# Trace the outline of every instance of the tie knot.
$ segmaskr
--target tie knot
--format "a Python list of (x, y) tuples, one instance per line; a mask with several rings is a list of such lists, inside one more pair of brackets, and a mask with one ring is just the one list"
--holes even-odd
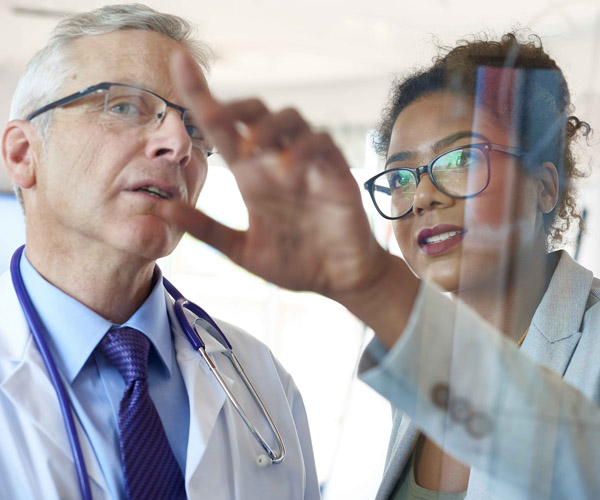
[(98, 348), (118, 370), (123, 378), (126, 384), (128, 384), (135, 380), (144, 379), (147, 377), (147, 366), (150, 343), (146, 336), (138, 330), (127, 327), (123, 327), (117, 329), (111, 330), (106, 334), (100, 342)]

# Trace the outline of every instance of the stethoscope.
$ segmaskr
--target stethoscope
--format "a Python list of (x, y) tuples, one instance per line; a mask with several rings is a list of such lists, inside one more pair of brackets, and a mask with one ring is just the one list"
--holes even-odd
[[(174, 309), (177, 320), (191, 345), (199, 353), (250, 431), (266, 453), (258, 456), (255, 463), (260, 467), (281, 463), (285, 457), (285, 447), (278, 429), (241, 365), (225, 335), (213, 319), (199, 306), (189, 301), (163, 276), (163, 285), (174, 300)], [(63, 384), (48, 346), (42, 333), (42, 329), (34, 307), (24, 285), (20, 269), (20, 260), (25, 247), (24, 245), (17, 249), (11, 260), (10, 269), (13, 285), (37, 347), (43, 360), (57, 395), (75, 464), (81, 496), (86, 500), (92, 500), (88, 475), (73, 417), (70, 399)], [(205, 344), (200, 337), (198, 327), (206, 331), (225, 348), (224, 354), (230, 361), (241, 378), (266, 419), (278, 443), (279, 453), (275, 453), (251, 421), (229, 388), (212, 360), (206, 352)], [(191, 325), (187, 318), (185, 308), (198, 318)]]

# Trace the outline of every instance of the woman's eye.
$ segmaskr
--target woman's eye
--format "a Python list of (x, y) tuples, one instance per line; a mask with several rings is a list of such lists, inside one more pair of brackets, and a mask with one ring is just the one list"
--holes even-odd
[(456, 167), (457, 166), (462, 166), (462, 167), (470, 165), (474, 159), (473, 156), (474, 156), (471, 152), (467, 152), (463, 151), (460, 155), (458, 159)]
[(477, 153), (470, 150), (463, 150), (450, 153), (440, 158), (436, 163), (437, 170), (452, 170), (462, 168), (468, 168), (478, 161)]
[(401, 173), (396, 173), (390, 176), (389, 180), (389, 184), (391, 189), (399, 189), (404, 188), (410, 184), (410, 176), (403, 172)]
[(391, 177), (389, 183), (391, 188), (394, 189), (398, 188), (400, 187), (402, 183), (401, 178), (400, 176), (396, 174)]

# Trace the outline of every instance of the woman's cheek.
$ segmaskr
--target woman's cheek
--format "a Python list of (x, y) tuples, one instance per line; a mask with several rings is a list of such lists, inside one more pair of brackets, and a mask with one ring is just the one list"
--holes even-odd
[(392, 221), (393, 232), (403, 257), (412, 268), (411, 262), (414, 260), (414, 256), (418, 250), (418, 244), (412, 239), (413, 229), (412, 231), (413, 226), (408, 219)]

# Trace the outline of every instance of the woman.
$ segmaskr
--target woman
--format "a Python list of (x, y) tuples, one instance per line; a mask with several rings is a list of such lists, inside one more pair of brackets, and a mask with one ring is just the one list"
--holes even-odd
[[(362, 209), (360, 194), (341, 154), (327, 135), (313, 131), (294, 109), (272, 113), (256, 99), (221, 105), (203, 90), (192, 62), (181, 59), (175, 67), (182, 86), (203, 125), (230, 165), (249, 209), (249, 230), (234, 232), (202, 214), (170, 202), (159, 208), (159, 215), (181, 225), (252, 272), (287, 288), (317, 291), (341, 303), (373, 329), (377, 338), (362, 356), (361, 377), (393, 403), (396, 412), (387, 468), (378, 498), (414, 498), (418, 495), (454, 494), (456, 498), (598, 498), (600, 494), (600, 362), (600, 284), (564, 252), (547, 252), (547, 242), (557, 242), (573, 216), (574, 199), (568, 181), (577, 175), (570, 150), (571, 139), (587, 125), (567, 116), (571, 101), (561, 72), (536, 42), (519, 42), (510, 34), (497, 43), (486, 41), (462, 44), (425, 71), (412, 76), (394, 90), (380, 130), (379, 151), (387, 155), (386, 170), (366, 183), (380, 213), (394, 220), (394, 231), (405, 260), (390, 255), (375, 242)], [(453, 300), (439, 292), (452, 292)], [(420, 486), (416, 493), (405, 488)]]
[[(576, 334), (589, 307), (597, 302), (600, 284), (564, 252), (546, 252), (561, 242), (573, 219), (578, 220), (571, 179), (579, 175), (570, 149), (578, 130), (588, 131), (588, 125), (569, 115), (570, 100), (567, 85), (559, 68), (536, 40), (521, 43), (510, 33), (497, 42), (485, 41), (464, 42), (436, 61), (433, 66), (396, 84), (379, 128), (377, 151), (387, 157), (386, 170), (365, 184), (382, 216), (393, 220), (394, 233), (407, 264), (420, 277), (435, 283), (468, 305), (517, 345), (524, 343), (524, 350), (540, 364), (548, 365), (562, 375), (583, 371), (577, 378), (587, 385), (585, 368), (568, 361), (577, 359)], [(395, 472), (390, 472), (379, 495), (383, 498), (426, 498), (431, 491), (447, 492), (439, 498), (465, 498), (471, 468), (451, 456), (424, 434), (419, 435), (414, 424), (404, 422), (403, 432), (392, 437), (392, 445), (404, 444), (404, 449), (390, 457)], [(573, 331), (562, 331), (554, 325), (571, 315)], [(553, 294), (565, 301), (556, 309), (549, 303)], [(396, 427), (402, 427), (402, 414), (396, 414)], [(573, 288), (584, 288), (574, 301)], [(458, 359), (454, 359), (451, 369), (461, 369)], [(528, 467), (527, 458), (522, 455), (523, 467)], [(419, 173), (414, 168), (427, 164)], [(576, 275), (580, 280), (568, 283)]]

